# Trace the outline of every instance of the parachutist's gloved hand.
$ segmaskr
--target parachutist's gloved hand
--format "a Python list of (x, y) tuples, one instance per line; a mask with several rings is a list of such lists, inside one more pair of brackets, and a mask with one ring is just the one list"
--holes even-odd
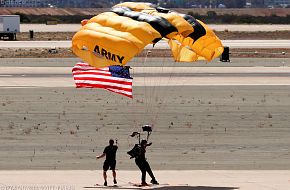
[(147, 144), (147, 146), (151, 146), (152, 144), (152, 142), (151, 142)]

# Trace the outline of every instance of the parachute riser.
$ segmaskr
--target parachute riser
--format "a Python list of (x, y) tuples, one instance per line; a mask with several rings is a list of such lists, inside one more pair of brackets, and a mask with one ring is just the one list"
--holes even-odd
[[(140, 146), (141, 142), (141, 134), (138, 132), (133, 132), (133, 134), (129, 136), (133, 137), (137, 135), (138, 143)], [(151, 132), (147, 131), (147, 135), (146, 140), (149, 141), (149, 138), (151, 134)], [(134, 134), (136, 135), (133, 135)]]
[[(129, 151), (127, 153), (131, 156), (130, 159), (137, 157), (138, 157), (139, 154), (140, 156), (141, 140), (141, 133), (139, 132), (134, 132), (129, 136), (133, 137), (137, 136), (138, 142), (138, 144), (135, 144), (133, 148)], [(152, 130), (151, 126), (147, 125), (142, 126), (143, 132), (147, 132), (146, 142), (147, 140), (147, 143), (152, 132)]]

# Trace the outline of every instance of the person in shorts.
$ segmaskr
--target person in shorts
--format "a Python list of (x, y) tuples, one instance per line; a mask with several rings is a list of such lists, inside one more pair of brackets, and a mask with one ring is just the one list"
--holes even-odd
[(103, 165), (103, 172), (104, 182), (104, 186), (107, 186), (107, 172), (109, 169), (112, 170), (112, 174), (114, 179), (113, 181), (115, 185), (117, 184), (116, 177), (116, 170), (115, 172), (116, 164), (116, 154), (118, 147), (117, 145), (114, 145), (114, 140), (112, 139), (109, 140), (109, 145), (104, 149), (103, 154), (95, 157), (98, 159), (102, 158), (106, 156), (106, 158)]

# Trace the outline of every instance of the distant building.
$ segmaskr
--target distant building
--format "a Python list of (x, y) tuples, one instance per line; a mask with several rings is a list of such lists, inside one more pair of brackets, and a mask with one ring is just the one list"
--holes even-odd
[(53, 2), (53, 0), (0, 0), (2, 8), (3, 7), (48, 7), (51, 2)]
[(271, 6), (274, 7), (278, 6), (285, 7), (290, 6), (290, 0), (265, 0), (265, 5), (269, 7)]
[(247, 4), (249, 5), (249, 3), (251, 7), (265, 7), (265, 0), (247, 0)]
[[(161, 5), (159, 6), (170, 7), (202, 7), (210, 8), (219, 7), (224, 8), (224, 6), (228, 8), (256, 7), (285, 7), (290, 6), (290, 0), (185, 0), (143, 0), (147, 2), (151, 2)], [(120, 2), (120, 0), (0, 0), (0, 7), (62, 7), (84, 7), (82, 8), (91, 7), (111, 7), (112, 5)]]
[(98, 5), (96, 0), (0, 0), (0, 6), (3, 7), (95, 7)]

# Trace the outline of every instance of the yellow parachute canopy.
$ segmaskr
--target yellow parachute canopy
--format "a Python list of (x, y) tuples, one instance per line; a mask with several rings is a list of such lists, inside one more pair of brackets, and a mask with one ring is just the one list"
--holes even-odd
[(97, 67), (105, 67), (111, 65), (124, 65), (132, 58), (143, 50), (146, 45), (157, 42), (163, 38), (167, 39), (175, 61), (181, 61), (190, 62), (202, 59), (209, 61), (221, 55), (223, 51), (223, 47), (221, 41), (207, 25), (200, 21), (193, 18), (192, 16), (170, 11), (153, 5), (149, 3), (143, 3), (125, 2), (114, 6), (111, 11), (102, 13), (88, 20), (82, 21), (82, 28), (74, 36), (72, 40), (72, 49), (75, 54), (91, 65)]

